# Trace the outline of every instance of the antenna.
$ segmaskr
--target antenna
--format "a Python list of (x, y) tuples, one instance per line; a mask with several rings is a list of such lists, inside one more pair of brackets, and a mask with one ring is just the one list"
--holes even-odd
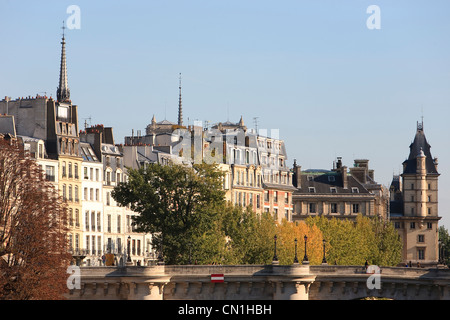
[(87, 127), (87, 121), (85, 120), (89, 120), (89, 126), (91, 126), (91, 116), (87, 117), (89, 118), (82, 118), (86, 121), (84, 121), (85, 130)]
[(258, 133), (258, 118), (260, 117), (254, 117), (253, 120), (254, 120), (254, 124), (256, 133)]
[(64, 40), (65, 37), (65, 29), (66, 29), (65, 25), (65, 21), (63, 19), (63, 26), (62, 27), (63, 33), (62, 34)]

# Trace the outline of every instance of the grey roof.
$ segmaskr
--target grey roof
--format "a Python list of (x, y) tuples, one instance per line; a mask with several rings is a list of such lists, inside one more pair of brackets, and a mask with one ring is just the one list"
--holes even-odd
[(426, 170), (428, 174), (432, 173), (433, 175), (438, 173), (431, 154), (430, 150), (431, 146), (428, 143), (425, 136), (422, 125), (418, 125), (417, 131), (413, 142), (410, 146), (410, 153), (408, 159), (404, 161), (405, 167), (403, 173), (416, 173), (417, 167), (417, 159), (416, 161), (417, 156), (422, 150), (426, 157)]
[(354, 193), (352, 188), (359, 188), (357, 193), (362, 194), (371, 194), (368, 190), (351, 175), (347, 175), (347, 188), (343, 188), (343, 183), (342, 176), (339, 172), (322, 170), (315, 170), (313, 171), (301, 172), (301, 188), (298, 188), (295, 192), (295, 194), (304, 194), (311, 193), (309, 188), (314, 186), (316, 194), (330, 194), (334, 193), (341, 194), (350, 194)]

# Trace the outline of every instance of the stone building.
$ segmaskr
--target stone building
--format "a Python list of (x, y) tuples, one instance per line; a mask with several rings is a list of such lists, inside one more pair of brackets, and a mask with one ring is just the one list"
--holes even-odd
[(323, 215), (330, 218), (334, 217), (336, 218), (355, 219), (358, 214), (369, 216), (378, 216), (387, 219), (388, 195), (387, 189), (375, 182), (373, 170), (370, 170), (368, 166), (368, 160), (355, 160), (354, 167), (348, 170), (347, 166), (343, 165), (341, 157), (337, 159), (331, 170), (303, 170), (294, 161), (294, 185), (296, 189), (293, 194), (294, 212), (294, 221), (303, 220), (310, 216)]
[(51, 172), (58, 173), (58, 189), (68, 205), (69, 217), (69, 245), (75, 258), (83, 255), (81, 250), (84, 246), (81, 225), (81, 204), (80, 199), (81, 181), (80, 174), (82, 159), (79, 147), (78, 124), (78, 107), (71, 102), (67, 78), (67, 66), (66, 62), (65, 39), (63, 34), (61, 52), (60, 75), (56, 101), (50, 97), (37, 95), (33, 97), (23, 97), (12, 100), (8, 97), (0, 101), (0, 113), (14, 117), (14, 124), (17, 135), (45, 141), (45, 148), (49, 159), (58, 160), (58, 169)]
[(431, 147), (428, 143), (424, 134), (423, 123), (417, 123), (417, 128), (414, 140), (410, 145), (410, 152), (408, 158), (403, 163), (403, 173), (399, 176), (394, 176), (391, 184), (390, 219), (394, 224), (400, 235), (403, 243), (403, 259), (404, 263), (416, 265), (436, 265), (439, 259), (438, 250), (438, 223), (440, 219), (438, 212), (438, 181), (439, 175), (437, 158), (433, 158), (430, 151)]

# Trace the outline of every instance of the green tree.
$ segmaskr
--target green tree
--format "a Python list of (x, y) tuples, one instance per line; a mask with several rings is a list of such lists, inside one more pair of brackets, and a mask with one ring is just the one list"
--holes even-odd
[(244, 208), (228, 204), (224, 209), (223, 222), (222, 226), (227, 239), (227, 251), (228, 253), (226, 261), (230, 264), (265, 264), (270, 263), (273, 257), (273, 237), (275, 233), (276, 224), (272, 216), (266, 212), (258, 215), (253, 211), (251, 207)]
[(112, 193), (113, 198), (122, 206), (129, 205), (132, 210), (140, 214), (133, 219), (133, 224), (139, 232), (153, 233), (152, 244), (155, 248), (161, 249), (164, 256), (164, 261), (169, 264), (183, 264), (188, 263), (190, 254), (192, 259), (199, 261), (214, 259), (221, 255), (220, 251), (223, 246), (220, 239), (222, 234), (216, 232), (219, 228), (216, 221), (222, 210), (224, 203), (224, 192), (222, 188), (223, 175), (214, 165), (204, 164), (196, 164), (191, 167), (173, 164), (165, 165), (154, 164), (138, 170), (129, 169), (129, 181), (116, 186)]
[(369, 264), (373, 264), (382, 266), (396, 266), (401, 260), (401, 255), (402, 245), (398, 234), (391, 223), (383, 220), (377, 217), (369, 217), (358, 215), (355, 221), (345, 219), (327, 218), (323, 216), (315, 217), (309, 217), (305, 222), (310, 225), (317, 225), (322, 232), (323, 237), (327, 242), (328, 249), (327, 254), (328, 263), (343, 265), (363, 265), (367, 259)]
[(439, 234), (439, 238), (440, 246), (439, 250), (441, 259), (445, 260), (443, 261), (445, 265), (450, 265), (450, 236), (448, 231), (444, 226), (440, 226), (438, 230)]

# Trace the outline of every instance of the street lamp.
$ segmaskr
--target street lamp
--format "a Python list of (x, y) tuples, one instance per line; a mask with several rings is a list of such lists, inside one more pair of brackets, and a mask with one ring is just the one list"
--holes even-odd
[(326, 241), (327, 240), (323, 239), (323, 257), (322, 264), (327, 264), (325, 253), (325, 247)]
[(305, 234), (304, 238), (305, 246), (305, 253), (302, 263), (305, 264), (309, 264), (309, 261), (307, 255), (307, 237)]
[(295, 243), (295, 253), (294, 264), (300, 263), (299, 262), (297, 256), (297, 239), (296, 237), (294, 241)]
[(274, 239), (274, 252), (273, 261), (278, 261), (277, 252), (276, 254), (277, 248), (277, 237), (275, 234)]
[(127, 251), (127, 262), (132, 262), (131, 259), (130, 245), (131, 241), (131, 236), (128, 236)]

